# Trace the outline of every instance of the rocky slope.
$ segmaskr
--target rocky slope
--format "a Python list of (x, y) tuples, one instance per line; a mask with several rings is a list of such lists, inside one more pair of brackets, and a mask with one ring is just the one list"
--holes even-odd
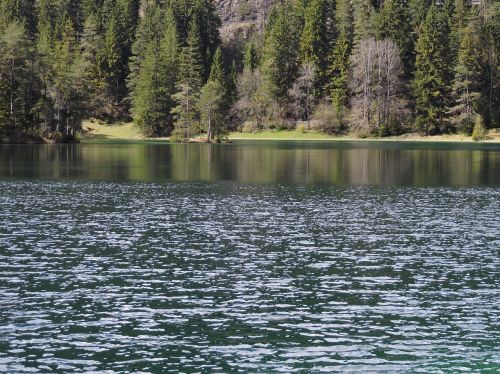
[(246, 38), (251, 32), (262, 31), (270, 9), (275, 0), (215, 0), (218, 12), (222, 22), (221, 35), (224, 40), (229, 40), (241, 37)]

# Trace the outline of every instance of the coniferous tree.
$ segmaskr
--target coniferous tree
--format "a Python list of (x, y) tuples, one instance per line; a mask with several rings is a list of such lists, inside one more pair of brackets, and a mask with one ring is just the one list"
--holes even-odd
[(51, 56), (51, 67), (52, 75), (48, 87), (48, 92), (53, 108), (52, 112), (53, 118), (48, 118), (49, 121), (54, 123), (52, 128), (56, 137), (60, 134), (65, 135), (73, 135), (81, 120), (83, 107), (80, 102), (80, 93), (78, 90), (81, 78), (78, 73), (80, 60), (77, 47), (75, 32), (71, 20), (67, 18), (61, 38), (54, 41), (54, 47)]
[(414, 56), (414, 44), (413, 35), (411, 27), (411, 18), (407, 2), (404, 0), (385, 0), (380, 11), (378, 26), (378, 36), (382, 39), (389, 38), (396, 42), (398, 46), (405, 70), (405, 74), (407, 77), (411, 76), (413, 70)]
[(342, 31), (336, 41), (331, 53), (331, 60), (329, 74), (330, 79), (329, 88), (331, 100), (339, 121), (343, 119), (349, 98), (349, 79), (350, 57), (350, 47), (348, 39), (344, 31)]
[(353, 42), (355, 46), (363, 39), (373, 36), (374, 32), (372, 25), (373, 18), (375, 10), (370, 0), (353, 0), (353, 21), (354, 25), (353, 36)]
[(413, 82), (413, 92), (416, 102), (416, 123), (417, 129), (428, 134), (434, 134), (443, 130), (445, 113), (446, 108), (449, 96), (450, 74), (449, 31), (447, 24), (446, 17), (434, 4), (430, 8), (426, 18), (422, 25), (419, 37), (416, 43), (416, 52), (415, 75)]
[(347, 40), (349, 47), (351, 47), (353, 42), (354, 25), (353, 16), (353, 12), (350, 0), (337, 0), (336, 5), (335, 12), (335, 16), (336, 34), (340, 36), (342, 33)]
[(214, 55), (211, 67), (210, 73), (209, 80), (218, 82), (224, 89), (225, 91), (226, 82), (226, 78), (223, 65), (222, 52), (221, 48), (219, 47), (216, 51)]
[(91, 117), (101, 118), (105, 116), (106, 112), (105, 108), (109, 101), (107, 81), (104, 71), (104, 58), (103, 54), (104, 46), (104, 39), (98, 28), (98, 24), (95, 16), (91, 14), (87, 18), (85, 22), (83, 32), (81, 37), (80, 46), (82, 53), (81, 57), (83, 65), (83, 77), (87, 92), (89, 92), (87, 104), (88, 114)]
[(315, 67), (316, 86), (318, 96), (321, 96), (327, 75), (329, 46), (329, 38), (328, 27), (329, 23), (328, 14), (328, 5), (326, 0), (311, 0), (306, 9), (305, 14), (305, 19), (304, 28), (300, 43), (301, 59), (304, 64), (311, 63)]
[(174, 138), (183, 141), (187, 141), (196, 133), (198, 120), (197, 102), (203, 82), (203, 61), (200, 49), (201, 45), (198, 26), (197, 22), (194, 19), (191, 23), (186, 46), (182, 47), (179, 62), (179, 71), (178, 82), (176, 86), (176, 92), (173, 97), (178, 105), (171, 110), (176, 118), (174, 132)]
[(11, 21), (0, 33), (0, 136), (16, 135), (31, 126), (29, 114), (32, 104), (29, 99), (29, 93), (33, 82), (30, 82), (31, 72), (27, 63), (27, 59), (29, 56), (29, 46), (23, 25), (16, 21)]
[(228, 92), (228, 99), (231, 105), (232, 105), (236, 102), (237, 98), (237, 90), (238, 76), (238, 72), (235, 60), (233, 59), (230, 69), (229, 74), (228, 84), (227, 88)]
[(482, 104), (484, 120), (489, 127), (496, 127), (500, 126), (500, 70), (498, 67), (500, 64), (500, 3), (497, 1), (482, 0), (481, 6), (478, 10), (483, 23), (481, 32), (483, 49), (482, 56), (483, 64), (482, 85)]
[(455, 55), (453, 56), (458, 56), (458, 50), (460, 46), (462, 37), (462, 32), (465, 28), (467, 26), (467, 22), (469, 18), (470, 6), (470, 0), (454, 0), (453, 12), (450, 18), (449, 24), (450, 26), (450, 51)]
[(104, 60), (110, 95), (113, 99), (113, 105), (117, 105), (119, 103), (120, 95), (120, 64), (121, 54), (119, 37), (120, 39), (120, 31), (117, 16), (115, 11), (113, 11), (108, 22), (107, 22), (104, 40)]
[(132, 55), (129, 60), (129, 73), (127, 81), (127, 87), (130, 95), (135, 91), (135, 87), (139, 78), (142, 62), (144, 58), (146, 49), (150, 40), (159, 38), (158, 33), (161, 29), (160, 22), (161, 24), (160, 8), (154, 3), (150, 2), (146, 2), (143, 11), (143, 15), (137, 27), (135, 41), (131, 47)]
[(224, 125), (225, 99), (225, 90), (219, 81), (215, 80), (209, 79), (207, 83), (202, 87), (197, 105), (203, 123), (206, 124), (207, 142), (214, 140), (220, 141), (225, 132)]
[(267, 29), (264, 41), (263, 60), (263, 72), (267, 82), (270, 93), (275, 100), (282, 101), (286, 101), (288, 92), (296, 78), (298, 70), (298, 50), (299, 44), (298, 33), (294, 28), (295, 24), (292, 16), (289, 14), (285, 5), (277, 5), (274, 11), (270, 24)]
[(173, 119), (171, 113), (174, 104), (172, 96), (175, 91), (175, 84), (177, 73), (177, 60), (178, 44), (175, 20), (171, 11), (168, 9), (163, 23), (156, 23), (157, 27), (164, 28), (163, 33), (160, 29), (153, 33), (155, 37), (150, 40), (146, 48), (145, 54), (142, 60), (138, 77), (132, 96), (132, 111), (134, 119), (146, 136), (168, 135), (173, 127)]
[(255, 47), (254, 43), (249, 43), (246, 47), (244, 57), (244, 66), (249, 68), (252, 71), (257, 68), (258, 64), (258, 58), (257, 51)]
[(458, 53), (458, 61), (455, 67), (455, 74), (452, 93), (453, 101), (453, 105), (450, 109), (451, 121), (459, 131), (470, 134), (472, 132), (475, 118), (479, 110), (481, 91), (481, 75), (482, 71), (481, 58), (481, 50), (480, 31), (477, 17), (472, 17), (465, 29), (461, 32), (462, 36)]

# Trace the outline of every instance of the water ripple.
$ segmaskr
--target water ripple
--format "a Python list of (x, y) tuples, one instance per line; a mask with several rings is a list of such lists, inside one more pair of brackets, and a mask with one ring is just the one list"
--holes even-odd
[(275, 185), (199, 184), (129, 184), (86, 182), (0, 182), (0, 371), (119, 372), (324, 372), (347, 371), (388, 372), (456, 372), (465, 371), (494, 372), (500, 369), (500, 270), (500, 189), (491, 188), (333, 187)]

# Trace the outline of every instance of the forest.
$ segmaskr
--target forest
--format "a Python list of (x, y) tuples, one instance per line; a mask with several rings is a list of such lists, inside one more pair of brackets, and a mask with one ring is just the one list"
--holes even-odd
[(500, 2), (488, 0), (281, 0), (273, 6), (263, 30), (227, 44), (220, 36), (221, 21), (212, 0), (0, 0), (0, 139), (35, 137), (57, 141), (76, 141), (83, 120), (92, 118), (109, 123), (133, 120), (145, 137), (170, 136), (172, 141), (186, 142), (200, 135), (208, 141), (221, 141), (230, 130), (257, 131), (268, 128), (289, 129), (301, 127), (331, 134), (349, 133), (378, 137), (414, 132), (425, 134), (462, 133), (481, 138), (487, 129), (500, 126), (499, 64), (500, 48)]

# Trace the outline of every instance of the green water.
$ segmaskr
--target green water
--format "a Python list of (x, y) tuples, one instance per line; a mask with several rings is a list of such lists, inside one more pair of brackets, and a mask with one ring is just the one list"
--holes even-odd
[(500, 146), (479, 145), (324, 142), (241, 142), (227, 145), (99, 144), (23, 146), (0, 146), (0, 372), (248, 372), (252, 373), (283, 372), (499, 372), (500, 362)]
[(0, 178), (104, 180), (108, 181), (175, 182), (212, 182), (229, 181), (243, 183), (292, 183), (350, 185), (411, 185), (416, 186), (439, 185), (473, 185), (500, 186), (500, 145), (474, 144), (367, 142), (332, 142), (242, 141), (228, 145), (135, 143), (127, 144), (98, 144), (19, 146), (0, 146)]

